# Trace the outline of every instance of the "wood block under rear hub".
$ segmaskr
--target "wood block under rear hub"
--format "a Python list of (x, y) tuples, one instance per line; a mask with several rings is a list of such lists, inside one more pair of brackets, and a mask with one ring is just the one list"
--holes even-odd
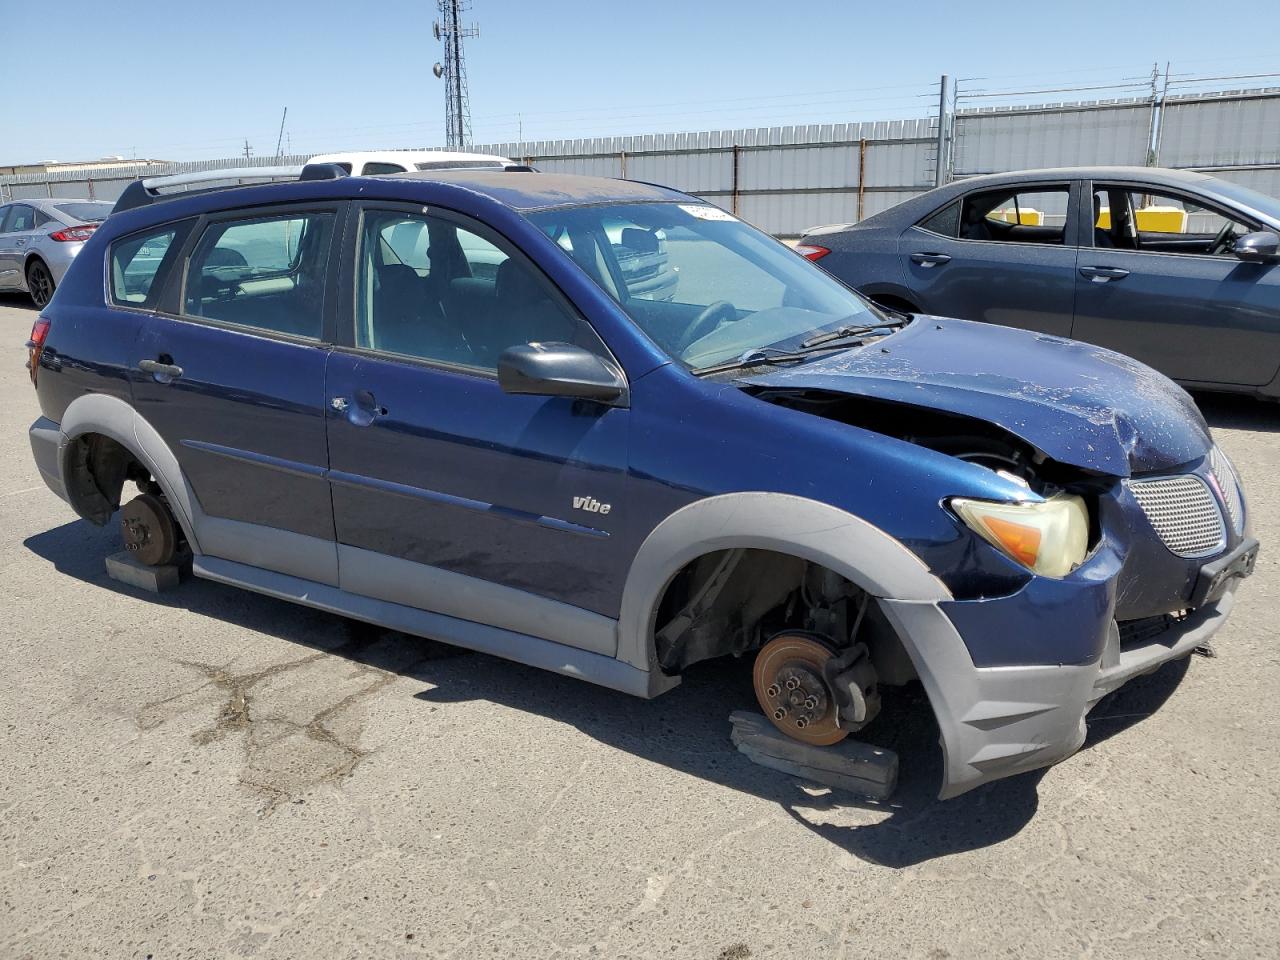
[(158, 566), (148, 566), (139, 562), (131, 551), (122, 551), (106, 557), (105, 566), (107, 574), (116, 581), (157, 594), (176, 588), (190, 569), (190, 557), (184, 558), (175, 563)]
[(791, 739), (775, 727), (762, 714), (736, 710), (730, 716), (733, 742), (743, 754), (759, 765), (831, 787), (882, 800), (891, 796), (896, 786), (898, 770), (898, 758), (895, 752), (848, 738), (832, 746), (813, 746)]

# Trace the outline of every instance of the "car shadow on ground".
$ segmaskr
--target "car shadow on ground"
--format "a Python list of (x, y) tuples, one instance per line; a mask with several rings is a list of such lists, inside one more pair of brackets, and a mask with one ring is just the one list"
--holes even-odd
[[(388, 631), (238, 589), (194, 578), (176, 590), (153, 597), (107, 578), (103, 559), (119, 547), (114, 525), (99, 530), (82, 519), (29, 537), (24, 545), (60, 572), (111, 592), (146, 598), (160, 606), (187, 611), (404, 676), (428, 686), (415, 696), (426, 705), (483, 700), (571, 725), (600, 742), (643, 759), (778, 804), (801, 825), (863, 861), (898, 868), (996, 844), (1017, 834), (1036, 814), (1041, 771), (995, 782), (947, 802), (935, 800), (943, 763), (935, 726), (918, 683), (887, 699), (882, 714), (859, 738), (900, 753), (901, 771), (898, 791), (886, 802), (863, 799), (841, 791), (825, 791), (787, 775), (754, 765), (731, 746), (728, 716), (735, 709), (757, 710), (751, 685), (750, 658), (697, 664), (679, 687), (649, 702), (586, 683), (420, 638), (394, 634), (396, 642), (387, 643)], [(1185, 660), (1128, 685), (1095, 707), (1086, 750), (1153, 713), (1173, 692), (1187, 668)]]
[(13, 291), (0, 292), (0, 307), (9, 307), (25, 309), (34, 312), (36, 311), (36, 307), (29, 294), (23, 292)]
[(1193, 397), (1211, 428), (1240, 429), (1258, 432), (1280, 432), (1280, 404), (1242, 395), (1216, 393), (1195, 393)]

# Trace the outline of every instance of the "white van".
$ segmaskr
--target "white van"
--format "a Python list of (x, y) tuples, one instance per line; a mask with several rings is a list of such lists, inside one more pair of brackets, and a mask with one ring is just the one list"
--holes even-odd
[(497, 156), (469, 153), (419, 150), (421, 151), (382, 151), (338, 153), (319, 155), (310, 158), (309, 163), (329, 163), (338, 165), (352, 175), (369, 175), (392, 174), (425, 170), (472, 168), (491, 168), (499, 169), (515, 165), (511, 160)]

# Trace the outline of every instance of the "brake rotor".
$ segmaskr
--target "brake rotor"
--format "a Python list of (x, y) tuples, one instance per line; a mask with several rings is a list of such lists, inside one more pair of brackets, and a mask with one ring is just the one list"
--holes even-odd
[(177, 531), (171, 514), (161, 499), (153, 494), (143, 493), (125, 504), (121, 512), (121, 530), (125, 548), (142, 563), (151, 566), (163, 565), (171, 562), (175, 556), (178, 542)]
[(798, 741), (819, 746), (831, 745), (844, 739), (850, 731), (838, 724), (838, 706), (823, 676), (823, 665), (836, 655), (833, 650), (815, 638), (799, 634), (784, 634), (771, 639), (758, 652), (753, 669), (753, 682), (757, 699), (765, 714), (778, 729)]

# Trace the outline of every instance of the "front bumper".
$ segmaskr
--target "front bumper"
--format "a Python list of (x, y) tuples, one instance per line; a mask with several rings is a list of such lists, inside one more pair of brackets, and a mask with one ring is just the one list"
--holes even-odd
[(1111, 620), (1100, 658), (1086, 665), (975, 666), (957, 627), (937, 603), (880, 600), (881, 607), (909, 651), (937, 716), (944, 754), (944, 777), (940, 798), (954, 797), (987, 782), (1056, 763), (1078, 750), (1086, 736), (1085, 716), (1100, 699), (1134, 677), (1152, 671), (1170, 661), (1187, 656), (1221, 628), (1234, 603), (1234, 583), (1221, 596), (1144, 643), (1122, 648), (1118, 626)]

